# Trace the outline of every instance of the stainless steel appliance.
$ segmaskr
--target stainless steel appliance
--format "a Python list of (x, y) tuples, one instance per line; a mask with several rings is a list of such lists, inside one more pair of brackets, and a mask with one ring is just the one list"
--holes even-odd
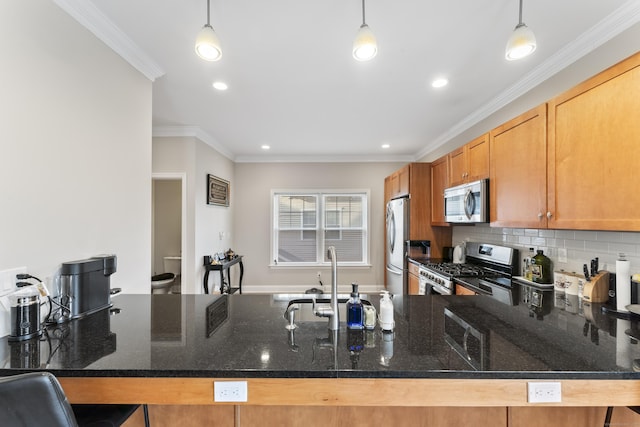
[(444, 194), (445, 221), (452, 223), (478, 223), (487, 222), (489, 217), (488, 212), (488, 204), (489, 200), (488, 195), (488, 180), (484, 179), (445, 189)]
[(458, 283), (479, 294), (490, 296), (504, 303), (517, 306), (519, 298), (519, 286), (511, 280), (518, 271), (519, 261), (518, 250), (512, 248), (485, 243), (467, 242), (465, 249), (465, 263), (459, 264), (444, 262), (435, 262), (423, 265), (419, 270), (420, 282), (424, 281), (425, 294), (439, 294), (450, 295), (455, 293), (455, 284)]
[(402, 295), (407, 293), (407, 274), (406, 253), (405, 242), (408, 240), (409, 220), (408, 214), (409, 198), (400, 198), (389, 201), (386, 208), (386, 277), (387, 289), (394, 295)]

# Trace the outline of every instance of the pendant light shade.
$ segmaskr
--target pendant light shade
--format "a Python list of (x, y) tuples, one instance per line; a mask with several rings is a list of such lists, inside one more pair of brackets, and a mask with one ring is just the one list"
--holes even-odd
[(195, 46), (195, 50), (198, 56), (203, 59), (209, 61), (216, 61), (220, 59), (222, 55), (222, 52), (219, 40), (213, 28), (210, 24), (210, 0), (207, 0), (207, 22), (197, 35)]
[(505, 53), (505, 58), (508, 60), (518, 60), (531, 54), (537, 49), (536, 41), (534, 33), (522, 22), (522, 4), (523, 0), (520, 0), (519, 17), (519, 22), (508, 40)]
[(365, 21), (365, 0), (362, 0), (362, 5), (363, 21), (354, 41), (352, 54), (354, 58), (359, 61), (366, 61), (375, 57), (377, 53), (377, 45), (375, 37), (373, 33)]

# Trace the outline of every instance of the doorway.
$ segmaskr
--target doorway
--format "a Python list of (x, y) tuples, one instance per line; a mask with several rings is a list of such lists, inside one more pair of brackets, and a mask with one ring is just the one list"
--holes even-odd
[(182, 281), (182, 273), (185, 269), (186, 261), (185, 257), (186, 249), (186, 175), (181, 173), (153, 173), (152, 178), (152, 240), (151, 245), (152, 251), (151, 276), (169, 272), (176, 274), (175, 280), (168, 289), (162, 291), (167, 293), (178, 294), (183, 292)]

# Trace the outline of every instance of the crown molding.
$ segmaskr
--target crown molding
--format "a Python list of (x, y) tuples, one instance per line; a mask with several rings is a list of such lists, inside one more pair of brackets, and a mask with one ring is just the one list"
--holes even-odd
[(235, 163), (388, 163), (399, 162), (404, 163), (416, 161), (414, 155), (359, 155), (355, 156), (347, 155), (307, 155), (303, 156), (287, 155), (280, 156), (271, 154), (265, 154), (264, 156), (256, 155), (236, 156)]
[(416, 158), (420, 159), (504, 107), (537, 86), (621, 33), (640, 22), (640, 2), (636, 0), (629, 0), (624, 4), (573, 41), (569, 43), (537, 67), (527, 74), (520, 80), (492, 99), (481, 108), (470, 114), (416, 154)]
[(193, 137), (198, 139), (205, 143), (227, 158), (233, 161), (236, 161), (234, 154), (221, 144), (213, 137), (197, 126), (154, 126), (152, 130), (152, 137)]
[(138, 46), (121, 30), (102, 13), (91, 1), (85, 0), (54, 0), (52, 1), (119, 55), (132, 66), (153, 82), (158, 78), (165, 74), (164, 70)]

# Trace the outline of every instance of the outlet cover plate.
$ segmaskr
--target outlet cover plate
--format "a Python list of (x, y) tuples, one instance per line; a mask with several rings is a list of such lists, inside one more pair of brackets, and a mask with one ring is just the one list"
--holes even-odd
[(248, 398), (247, 381), (214, 381), (214, 402), (247, 402)]
[(561, 382), (528, 382), (528, 403), (561, 403)]

